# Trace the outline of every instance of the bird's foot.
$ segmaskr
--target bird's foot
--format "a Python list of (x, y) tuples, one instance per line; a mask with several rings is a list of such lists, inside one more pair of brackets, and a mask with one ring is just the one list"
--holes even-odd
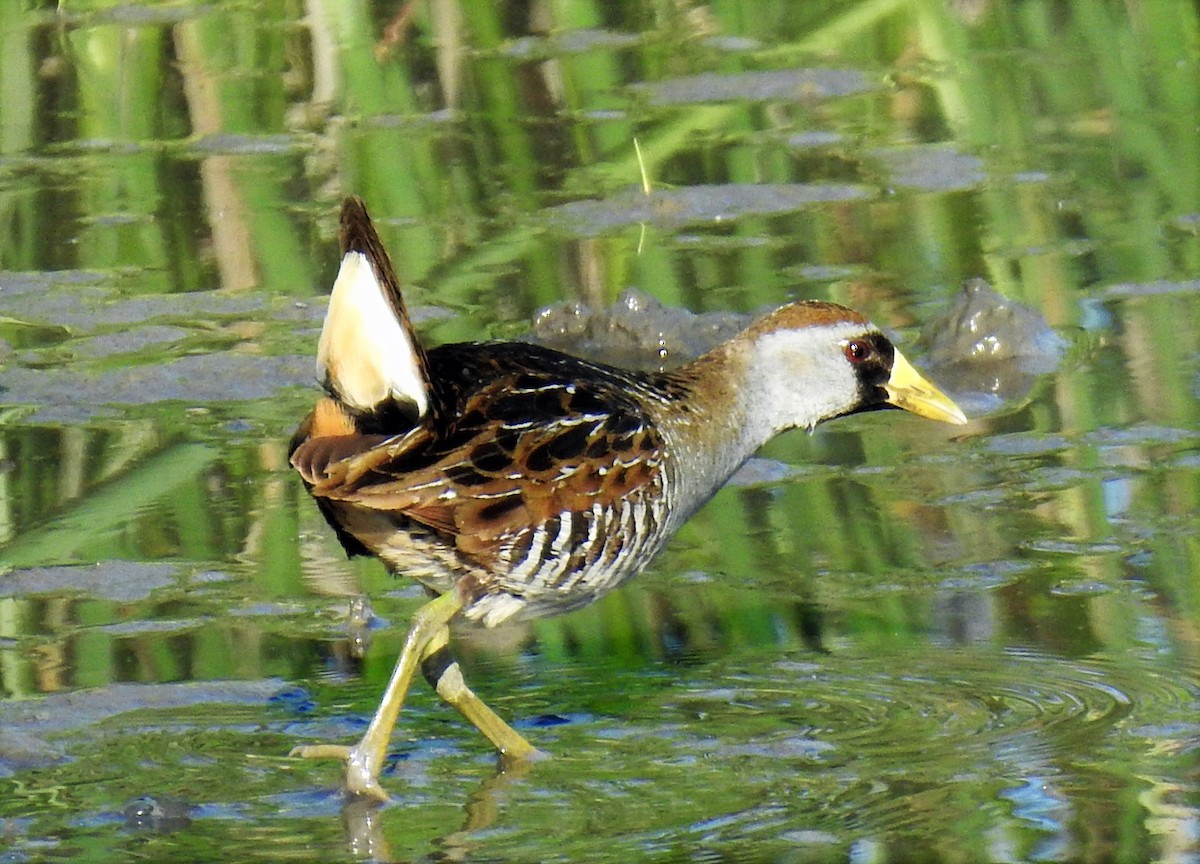
[(380, 766), (373, 763), (377, 760), (370, 759), (361, 744), (352, 747), (341, 745), (322, 744), (297, 746), (289, 752), (289, 756), (304, 758), (327, 758), (336, 759), (343, 762), (345, 770), (345, 789), (349, 794), (381, 803), (391, 800), (380, 784), (378, 778)]
[(501, 771), (523, 774), (534, 764), (552, 758), (549, 753), (525, 744), (525, 747), (512, 747), (498, 752), (498, 766)]

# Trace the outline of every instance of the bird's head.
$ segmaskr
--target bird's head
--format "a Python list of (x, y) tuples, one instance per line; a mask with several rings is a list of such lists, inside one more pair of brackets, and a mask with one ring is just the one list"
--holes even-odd
[(770, 428), (763, 430), (767, 437), (791, 427), (813, 428), (819, 422), (852, 413), (888, 408), (899, 408), (926, 418), (962, 425), (968, 421), (956, 404), (916, 370), (879, 329), (857, 312), (836, 304), (808, 301), (785, 305), (754, 324), (738, 338), (748, 359), (753, 398), (761, 402), (752, 413), (765, 418)]

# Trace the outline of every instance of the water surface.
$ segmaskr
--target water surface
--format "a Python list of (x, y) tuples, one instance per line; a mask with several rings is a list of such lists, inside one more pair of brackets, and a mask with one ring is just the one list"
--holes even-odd
[[(0, 23), (0, 861), (149, 860), (890, 861), (1194, 861), (1200, 854), (1200, 349), (1194, 324), (1200, 311), (1200, 18), (1194, 4), (864, 2), (661, 4), (114, 3), (91, 0), (6, 12)], [(676, 363), (744, 315), (803, 296), (844, 302), (869, 314), (957, 396), (974, 419), (963, 429), (878, 413), (780, 437), (683, 529), (654, 567), (629, 586), (570, 616), (456, 638), (468, 681), (551, 759), (502, 775), (484, 741), (420, 684), (404, 710), (385, 781), (395, 803), (378, 811), (340, 798), (336, 765), (287, 759), (296, 743), (354, 740), (372, 711), (422, 593), (370, 561), (348, 562), (286, 463), (287, 439), (314, 399), (312, 354), (337, 261), (336, 208), (350, 192), (367, 198), (428, 341), (555, 336), (645, 366)], [(374, 617), (349, 617), (351, 600), (365, 594)]]

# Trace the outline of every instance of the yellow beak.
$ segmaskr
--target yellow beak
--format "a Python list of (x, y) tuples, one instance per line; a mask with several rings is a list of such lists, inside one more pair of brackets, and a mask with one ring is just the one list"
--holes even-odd
[(887, 403), (926, 418), (960, 425), (967, 423), (967, 418), (954, 402), (931, 383), (919, 374), (900, 352), (896, 350), (891, 375), (884, 388), (888, 395)]

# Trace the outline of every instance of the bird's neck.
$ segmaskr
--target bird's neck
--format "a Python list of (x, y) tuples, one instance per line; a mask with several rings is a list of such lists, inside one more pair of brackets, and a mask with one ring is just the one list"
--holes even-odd
[(671, 472), (675, 481), (678, 496), (673, 509), (689, 515), (717, 491), (742, 464), (779, 431), (770, 412), (764, 409), (763, 400), (769, 396), (755, 370), (752, 353), (734, 339), (664, 376), (673, 384), (672, 391), (679, 394), (655, 421), (667, 439), (673, 463)]

